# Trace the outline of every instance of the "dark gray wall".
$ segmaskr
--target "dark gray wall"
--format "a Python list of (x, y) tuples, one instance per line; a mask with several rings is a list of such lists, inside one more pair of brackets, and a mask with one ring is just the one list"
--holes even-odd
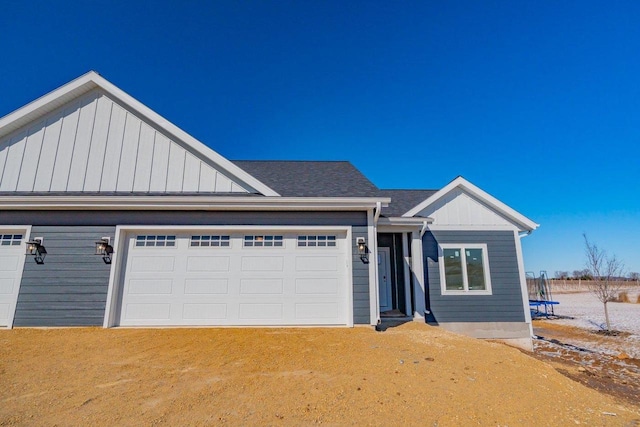
[(236, 211), (213, 212), (207, 211), (0, 211), (0, 224), (7, 225), (21, 225), (26, 224), (60, 226), (96, 226), (103, 225), (107, 226), (124, 225), (190, 225), (350, 225), (367, 226), (366, 212), (258, 212)]
[(367, 226), (354, 226), (352, 229), (352, 254), (353, 276), (353, 294), (354, 324), (370, 324), (369, 275), (369, 264), (364, 263), (361, 259), (356, 242), (357, 237), (364, 237), (368, 242)]
[(362, 212), (231, 212), (171, 211), (167, 212), (141, 211), (1, 211), (0, 224), (33, 224), (31, 237), (43, 237), (48, 254), (43, 265), (37, 265), (31, 257), (26, 260), (13, 326), (83, 326), (102, 325), (106, 303), (110, 266), (105, 264), (99, 256), (93, 255), (96, 241), (103, 236), (114, 237), (116, 225), (353, 225), (353, 272), (354, 324), (369, 324), (369, 289), (368, 266), (362, 263), (357, 252), (356, 237), (367, 237), (366, 214)]
[[(432, 314), (426, 319), (430, 322), (521, 322), (525, 321), (516, 250), (514, 233), (510, 231), (436, 231), (424, 233), (423, 240), (426, 282), (428, 286), (427, 301), (427, 308)], [(438, 243), (486, 243), (487, 247), (492, 291), (492, 295), (442, 295), (438, 259)]]
[(93, 255), (95, 251), (95, 242), (105, 235), (114, 238), (115, 227), (93, 226), (74, 227), (62, 226), (32, 226), (31, 237), (43, 237), (47, 254), (43, 265), (36, 264), (31, 256), (26, 257), (13, 326), (97, 326), (103, 323), (108, 285), (110, 265), (104, 263), (100, 256)]

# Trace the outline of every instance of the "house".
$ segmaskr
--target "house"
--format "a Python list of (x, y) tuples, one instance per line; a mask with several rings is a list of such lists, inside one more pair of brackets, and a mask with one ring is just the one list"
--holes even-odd
[(0, 326), (66, 326), (319, 325), (346, 326), (378, 324), (384, 312), (419, 319), (474, 337), (504, 339), (530, 347), (531, 328), (520, 239), (538, 225), (459, 176), (440, 190), (380, 190), (348, 162), (228, 161), (92, 71), (0, 119)]

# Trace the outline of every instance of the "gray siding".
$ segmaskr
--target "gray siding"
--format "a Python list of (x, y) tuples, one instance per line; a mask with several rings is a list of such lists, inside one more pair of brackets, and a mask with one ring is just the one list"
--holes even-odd
[(366, 214), (361, 212), (225, 212), (173, 211), (165, 212), (147, 211), (48, 211), (1, 211), (0, 224), (33, 224), (31, 236), (36, 237), (42, 236), (48, 252), (44, 265), (38, 265), (29, 258), (25, 264), (14, 322), (14, 326), (81, 326), (102, 325), (106, 303), (110, 266), (103, 263), (101, 257), (93, 255), (95, 241), (104, 236), (114, 237), (115, 225), (334, 225), (352, 225), (354, 324), (369, 324), (369, 289), (368, 266), (361, 261), (357, 253), (356, 237), (367, 237)]
[(211, 211), (93, 211), (89, 212), (85, 211), (0, 211), (0, 224), (7, 225), (21, 225), (26, 224), (56, 226), (85, 226), (146, 225), (344, 225), (367, 226), (366, 212), (283, 212)]
[[(437, 231), (426, 233), (423, 238), (423, 249), (425, 261), (425, 273), (428, 286), (427, 307), (432, 312), (427, 321), (440, 323), (449, 322), (525, 322), (516, 250), (514, 233), (510, 231)], [(487, 243), (488, 256), (492, 290), (492, 295), (442, 295), (438, 259), (438, 243)]]
[(367, 226), (354, 226), (352, 229), (352, 255), (353, 277), (353, 308), (354, 324), (370, 324), (369, 275), (369, 264), (363, 263), (358, 252), (356, 241), (358, 237), (363, 237), (368, 240)]
[(95, 242), (104, 236), (114, 237), (115, 227), (95, 226), (91, 227), (45, 226), (32, 226), (31, 237), (44, 237), (44, 245), (48, 252), (43, 265), (37, 265), (29, 255), (26, 260), (14, 320), (14, 326), (95, 326), (102, 325), (106, 303), (110, 266), (104, 263), (100, 256), (93, 255), (95, 248)]

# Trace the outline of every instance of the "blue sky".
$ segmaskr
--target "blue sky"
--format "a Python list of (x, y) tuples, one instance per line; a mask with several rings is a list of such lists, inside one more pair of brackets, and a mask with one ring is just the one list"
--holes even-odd
[(0, 17), (2, 57), (0, 61), (0, 116), (5, 114), (88, 71), (95, 71), (229, 159), (314, 159), (351, 161), (381, 188), (440, 188), (459, 174), (542, 225), (523, 241), (527, 271), (576, 270), (584, 265), (582, 233), (623, 260), (629, 271), (640, 271), (640, 14), (640, 2), (427, 1), (405, 2), (373, 1), (41, 1), (4, 0)]

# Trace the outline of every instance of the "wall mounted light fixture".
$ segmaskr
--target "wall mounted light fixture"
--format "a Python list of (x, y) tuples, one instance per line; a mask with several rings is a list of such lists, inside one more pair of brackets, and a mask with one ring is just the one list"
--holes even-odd
[(369, 262), (368, 255), (368, 248), (366, 244), (366, 241), (364, 237), (357, 237), (356, 241), (358, 248), (358, 252), (360, 256), (361, 261), (366, 264), (370, 263)]
[(35, 237), (26, 243), (27, 247), (26, 255), (33, 255), (36, 264), (44, 264), (44, 260), (47, 253), (46, 249), (43, 245), (43, 237)]
[(95, 255), (101, 255), (103, 260), (106, 264), (111, 264), (111, 255), (114, 253), (113, 248), (110, 244), (110, 237), (102, 237), (100, 241), (95, 242), (96, 248)]

